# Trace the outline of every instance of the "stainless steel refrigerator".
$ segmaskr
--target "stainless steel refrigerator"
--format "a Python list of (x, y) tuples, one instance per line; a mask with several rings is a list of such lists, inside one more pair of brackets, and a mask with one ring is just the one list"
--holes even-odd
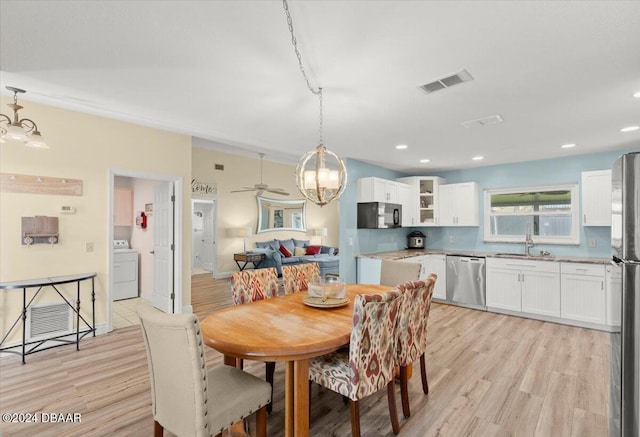
[(620, 332), (613, 332), (611, 340), (610, 418), (609, 423), (610, 437), (640, 437), (640, 274), (640, 153), (636, 152), (621, 156), (614, 164), (612, 171), (612, 217), (611, 232), (613, 256), (613, 262), (620, 265), (622, 269), (622, 320)]

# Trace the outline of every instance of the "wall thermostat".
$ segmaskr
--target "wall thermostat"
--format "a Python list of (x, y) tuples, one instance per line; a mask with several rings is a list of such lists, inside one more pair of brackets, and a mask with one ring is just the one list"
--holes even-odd
[(64, 205), (60, 207), (60, 213), (63, 214), (72, 214), (76, 213), (76, 208), (75, 208), (71, 206), (64, 206)]

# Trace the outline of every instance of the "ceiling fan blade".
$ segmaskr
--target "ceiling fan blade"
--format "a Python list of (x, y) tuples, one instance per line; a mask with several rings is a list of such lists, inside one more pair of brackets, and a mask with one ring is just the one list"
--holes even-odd
[(231, 191), (231, 193), (247, 192), (254, 191), (255, 191), (255, 188), (246, 188), (248, 189), (236, 190)]
[(265, 188), (265, 191), (277, 194), (288, 196), (289, 194), (289, 193), (279, 188)]

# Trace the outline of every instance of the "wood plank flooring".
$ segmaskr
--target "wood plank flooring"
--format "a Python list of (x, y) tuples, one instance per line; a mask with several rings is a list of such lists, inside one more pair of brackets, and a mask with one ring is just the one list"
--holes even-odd
[[(607, 435), (609, 360), (609, 335), (603, 332), (471, 310), (452, 306), (433, 304), (429, 324), (429, 344), (427, 358), (430, 392), (427, 397), (422, 394), (419, 372), (415, 372), (410, 382), (411, 418), (407, 420), (400, 413), (401, 436), (490, 436), (599, 437)], [(30, 413), (35, 412), (82, 413), (82, 423), (0, 424), (0, 436), (152, 436), (151, 404), (146, 356), (139, 327), (129, 327), (99, 337), (84, 339), (78, 353), (73, 346), (57, 348), (29, 356), (26, 365), (21, 365), (19, 357), (11, 356), (0, 359), (0, 412)], [(312, 436), (350, 436), (349, 408), (337, 394), (314, 385), (312, 392), (310, 424)], [(209, 275), (193, 276), (192, 303), (195, 313), (201, 318), (231, 304), (228, 280), (213, 280)], [(393, 436), (388, 414), (386, 390), (362, 401), (361, 418), (363, 436)], [(273, 413), (268, 418), (269, 436), (282, 436), (284, 420), (284, 366), (280, 363), (276, 367)], [(263, 377), (264, 364), (245, 361), (245, 370)], [(221, 355), (210, 348), (207, 352), (208, 366), (221, 365)]]

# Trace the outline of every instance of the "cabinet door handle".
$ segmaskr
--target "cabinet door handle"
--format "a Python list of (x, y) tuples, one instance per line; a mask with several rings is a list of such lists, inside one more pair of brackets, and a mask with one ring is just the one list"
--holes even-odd
[(587, 222), (586, 218), (586, 214), (585, 215), (584, 213), (583, 218), (585, 224)]
[(601, 281), (601, 290), (604, 290), (604, 281)]

